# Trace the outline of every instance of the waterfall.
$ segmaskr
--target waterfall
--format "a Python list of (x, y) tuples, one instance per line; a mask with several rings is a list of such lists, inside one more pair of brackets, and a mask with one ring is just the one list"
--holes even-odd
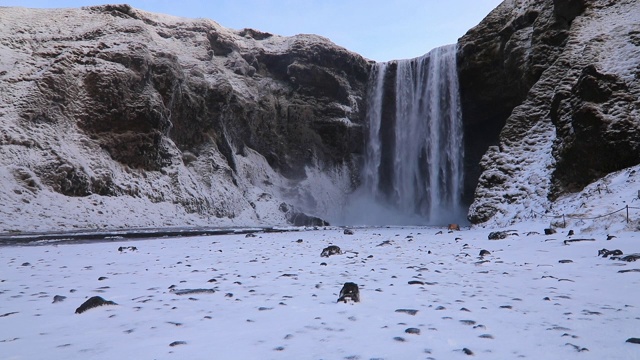
[[(463, 176), (463, 143), (460, 105), (456, 63), (456, 44), (434, 49), (422, 57), (394, 62), (376, 64), (372, 73), (367, 113), (368, 129), (368, 139), (359, 197), (367, 196), (387, 213), (374, 222), (393, 222), (421, 224), (438, 224), (463, 221), (465, 208), (462, 202)], [(389, 218), (389, 213), (395, 213), (394, 219)], [(364, 210), (374, 212), (372, 206)]]

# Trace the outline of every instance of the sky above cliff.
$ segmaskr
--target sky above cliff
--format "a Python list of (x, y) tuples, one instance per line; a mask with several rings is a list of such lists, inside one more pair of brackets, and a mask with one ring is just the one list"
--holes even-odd
[[(503, 0), (398, 0), (392, 1), (342, 0), (193, 0), (130, 0), (126, 3), (136, 8), (148, 11), (193, 18), (209, 18), (228, 28), (239, 29), (247, 27), (280, 35), (293, 35), (301, 33), (309, 33), (321, 35), (346, 48), (373, 60), (380, 61), (417, 57), (438, 46), (454, 43), (468, 30), (478, 23)], [(118, 1), (82, 0), (0, 0), (0, 6), (18, 6), (40, 8), (75, 7), (122, 2)]]

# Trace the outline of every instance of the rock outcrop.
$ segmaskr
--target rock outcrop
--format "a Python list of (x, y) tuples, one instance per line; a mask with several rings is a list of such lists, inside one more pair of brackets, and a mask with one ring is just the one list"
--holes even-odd
[[(303, 211), (326, 217), (328, 207), (340, 202), (358, 176), (354, 160), (362, 146), (363, 103), (370, 65), (364, 58), (337, 46), (322, 37), (310, 35), (283, 37), (248, 29), (234, 32), (206, 19), (186, 19), (143, 12), (124, 5), (106, 5), (76, 9), (43, 9), (0, 8), (0, 175), (3, 185), (3, 230), (19, 230), (20, 217), (41, 218), (43, 231), (51, 227), (86, 226), (77, 216), (93, 217), (90, 226), (157, 226), (199, 224), (231, 224), (282, 223)], [(52, 220), (52, 215), (67, 208), (78, 208), (78, 213)], [(121, 210), (136, 214), (116, 216)], [(290, 204), (282, 211), (281, 202)]]
[(639, 141), (640, 77), (640, 26), (637, 21), (640, 3), (631, 0), (611, 1), (582, 0), (562, 1), (522, 0), (506, 1), (493, 11), (483, 22), (459, 40), (459, 64), (463, 111), (467, 134), (474, 133), (473, 137), (467, 136), (467, 161), (471, 168), (483, 154), (476, 172), (471, 172), (470, 181), (480, 174), (469, 218), (475, 224), (491, 220), (503, 223), (525, 219), (550, 210), (553, 201), (563, 194), (577, 191), (608, 173), (640, 163)]

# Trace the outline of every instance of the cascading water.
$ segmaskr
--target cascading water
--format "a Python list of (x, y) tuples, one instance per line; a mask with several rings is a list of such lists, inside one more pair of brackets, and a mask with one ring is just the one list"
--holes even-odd
[[(461, 116), (456, 63), (456, 44), (435, 49), (420, 58), (387, 63), (378, 63), (372, 74), (368, 111), (368, 141), (363, 172), (363, 188), (357, 192), (359, 198), (369, 197), (371, 203), (364, 209), (356, 210), (362, 214), (355, 222), (368, 223), (440, 224), (450, 222), (460, 222), (464, 217), (464, 206), (462, 202), (463, 174), (463, 146)], [(373, 202), (384, 214), (374, 214)]]

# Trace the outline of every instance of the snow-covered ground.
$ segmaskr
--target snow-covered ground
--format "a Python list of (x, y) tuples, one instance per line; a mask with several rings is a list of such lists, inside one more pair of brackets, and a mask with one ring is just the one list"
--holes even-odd
[[(640, 271), (639, 263), (598, 257), (598, 249), (620, 249), (626, 254), (640, 252), (640, 233), (595, 231), (568, 236), (569, 227), (546, 236), (540, 223), (522, 224), (509, 228), (511, 235), (502, 240), (487, 240), (491, 230), (478, 228), (452, 232), (435, 227), (355, 228), (352, 236), (337, 228), (258, 234), (254, 238), (240, 235), (105, 242), (85, 244), (50, 243), (0, 248), (0, 358), (7, 359), (446, 359), (468, 358), (467, 350), (480, 359), (640, 359), (640, 346), (625, 340), (640, 337)], [(346, 281), (359, 284), (361, 303), (337, 303), (339, 291)], [(76, 315), (75, 310), (91, 296), (100, 296), (118, 305), (104, 305)], [(338, 245), (345, 253), (326, 258), (320, 256), (323, 247)], [(178, 295), (185, 289), (211, 289), (215, 291)], [(53, 302), (56, 295), (65, 297), (63, 301)], [(491, 253), (480, 258), (481, 249)]]

